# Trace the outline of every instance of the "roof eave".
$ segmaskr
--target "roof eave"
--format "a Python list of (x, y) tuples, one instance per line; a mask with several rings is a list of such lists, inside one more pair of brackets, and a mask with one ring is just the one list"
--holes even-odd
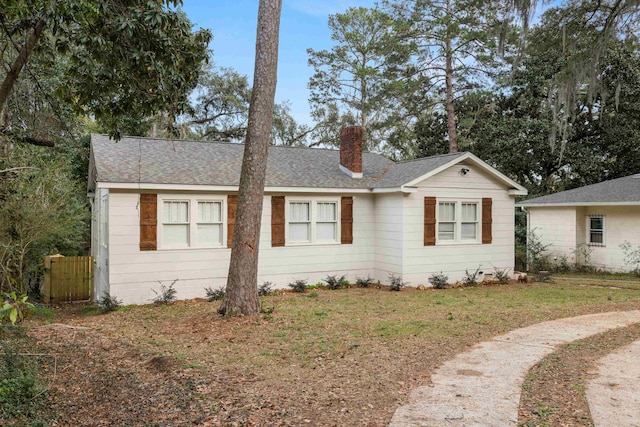
[[(109, 182), (101, 181), (97, 183), (97, 188), (103, 188), (127, 190), (162, 191), (201, 191), (236, 192), (239, 190), (238, 186), (216, 185), (184, 184), (167, 184), (145, 183)], [(322, 188), (310, 187), (294, 187), (272, 186), (266, 186), (264, 191), (270, 193), (370, 193), (372, 189), (364, 188), (352, 188), (326, 187)]]
[(390, 193), (396, 193), (400, 192), (406, 194), (415, 193), (419, 190), (415, 187), (412, 187), (404, 185), (403, 186), (397, 187), (392, 187), (374, 188), (370, 190), (371, 192), (375, 194)]
[(563, 202), (541, 203), (533, 203), (521, 202), (516, 204), (517, 207), (566, 207), (601, 206), (640, 206), (640, 201), (626, 201), (624, 202)]

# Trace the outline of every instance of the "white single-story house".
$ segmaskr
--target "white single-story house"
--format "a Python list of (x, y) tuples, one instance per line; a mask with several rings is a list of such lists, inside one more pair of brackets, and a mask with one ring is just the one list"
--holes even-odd
[[(479, 268), (489, 274), (494, 268), (514, 268), (514, 218), (515, 196), (527, 194), (527, 190), (472, 154), (458, 153), (396, 163), (378, 154), (362, 152), (361, 128), (349, 127), (342, 130), (340, 150), (270, 146), (269, 151), (259, 253), (259, 283), (270, 281), (280, 289), (297, 279), (306, 279), (311, 285), (332, 274), (345, 275), (349, 281), (368, 276), (386, 283), (392, 273), (411, 285), (426, 284), (433, 273), (445, 272), (452, 282)], [(176, 280), (177, 297), (183, 299), (205, 296), (204, 287), (225, 287), (228, 271), (243, 150), (243, 144), (219, 143), (127, 137), (117, 142), (105, 136), (92, 135), (88, 189), (92, 204), (92, 254), (95, 259), (95, 297), (106, 291), (128, 303), (147, 303), (155, 295), (153, 291)]]
[[(629, 271), (633, 267), (626, 264), (624, 250), (619, 246), (626, 241), (631, 243), (635, 249), (640, 245), (640, 174), (636, 174), (520, 202), (516, 205), (523, 208), (527, 211), (529, 233), (535, 234), (542, 244), (549, 245), (547, 250), (551, 258), (558, 262), (561, 258), (582, 266), (586, 261), (593, 267), (613, 271)], [(585, 250), (589, 255), (589, 260), (584, 260)]]

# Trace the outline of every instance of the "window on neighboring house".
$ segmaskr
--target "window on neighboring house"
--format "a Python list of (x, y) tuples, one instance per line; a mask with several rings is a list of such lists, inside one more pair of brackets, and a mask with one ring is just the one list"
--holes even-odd
[(196, 198), (177, 200), (163, 200), (162, 205), (162, 248), (210, 247), (222, 247), (223, 231), (223, 202), (219, 200), (200, 200)]
[(288, 211), (287, 224), (288, 228), (287, 243), (336, 243), (338, 238), (338, 201), (306, 201), (290, 200), (288, 203)]
[(438, 231), (437, 235), (440, 242), (476, 242), (479, 238), (478, 234), (479, 232), (479, 214), (478, 210), (479, 206), (479, 202), (461, 201), (442, 201), (438, 203), (437, 222)]
[(604, 246), (605, 243), (604, 228), (605, 223), (604, 216), (600, 215), (590, 215), (588, 218), (588, 239), (590, 245), (599, 246)]

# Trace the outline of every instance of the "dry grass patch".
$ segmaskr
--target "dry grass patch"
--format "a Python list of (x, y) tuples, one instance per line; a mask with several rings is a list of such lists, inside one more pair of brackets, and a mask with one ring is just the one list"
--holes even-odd
[[(263, 306), (275, 308), (270, 315), (223, 320), (215, 314), (218, 304), (199, 300), (180, 302), (171, 305), (128, 307), (106, 315), (85, 315), (68, 310), (58, 313), (56, 321), (87, 327), (87, 335), (73, 337), (75, 343), (84, 345), (82, 352), (101, 358), (102, 365), (69, 352), (67, 371), (115, 370), (124, 374), (109, 383), (113, 397), (131, 381), (155, 391), (155, 400), (182, 413), (185, 421), (201, 425), (321, 425), (386, 426), (396, 408), (406, 402), (408, 394), (414, 387), (428, 382), (431, 372), (446, 360), (476, 343), (510, 330), (546, 320), (590, 313), (640, 308), (640, 292), (632, 290), (557, 284), (515, 285), (420, 291), (406, 288), (400, 292), (357, 288), (301, 294), (288, 293), (263, 298)], [(105, 399), (87, 398), (62, 387), (55, 394), (69, 402), (78, 399), (90, 413), (92, 407), (102, 407), (91, 419), (98, 424), (105, 412)], [(72, 338), (63, 335), (41, 339), (41, 346), (72, 351), (62, 345)], [(152, 357), (171, 357), (168, 372), (150, 371)], [(162, 405), (155, 405), (145, 423), (161, 425), (166, 414)], [(185, 383), (187, 377), (193, 385), (179, 391), (175, 401), (171, 395), (171, 384)], [(51, 411), (64, 421), (67, 408), (52, 401)], [(131, 425), (141, 425), (139, 419), (131, 417)], [(188, 405), (178, 397), (189, 395)], [(109, 342), (108, 350), (97, 344)], [(141, 386), (135, 393), (144, 397)]]

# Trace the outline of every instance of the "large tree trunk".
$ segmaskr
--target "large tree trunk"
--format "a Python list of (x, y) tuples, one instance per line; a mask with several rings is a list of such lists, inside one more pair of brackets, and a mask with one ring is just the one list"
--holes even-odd
[(249, 111), (247, 130), (232, 245), (232, 250), (225, 297), (218, 312), (227, 316), (255, 314), (260, 313), (260, 304), (257, 291), (257, 275), (259, 244), (266, 168), (273, 114), (277, 74), (278, 38), (281, 4), (281, 0), (260, 0), (259, 7), (253, 89)]
[(36, 22), (36, 23), (29, 37), (24, 44), (12, 64), (5, 77), (0, 85), (0, 111), (4, 111), (7, 102), (12, 89), (18, 79), (23, 67), (27, 64), (30, 54), (36, 46), (41, 37), (45, 27), (45, 23), (42, 19)]
[[(449, 142), (449, 152), (452, 153), (458, 152), (456, 128), (453, 89), (453, 53), (451, 43), (451, 38), (452, 36), (449, 30), (447, 30), (445, 45), (445, 73), (446, 95), (445, 105), (447, 116), (447, 130)], [(451, 16), (451, 12), (450, 8), (451, 4), (449, 0), (446, 5), (447, 11), (447, 15)]]
[(16, 83), (22, 70), (27, 63), (30, 55), (37, 45), (43, 33), (45, 26), (45, 21), (38, 19), (30, 35), (20, 50), (17, 56), (11, 65), (5, 77), (0, 85), (0, 156), (7, 157), (9, 152), (9, 140), (6, 131), (8, 123), (8, 113), (6, 109), (7, 103), (12, 90)]

